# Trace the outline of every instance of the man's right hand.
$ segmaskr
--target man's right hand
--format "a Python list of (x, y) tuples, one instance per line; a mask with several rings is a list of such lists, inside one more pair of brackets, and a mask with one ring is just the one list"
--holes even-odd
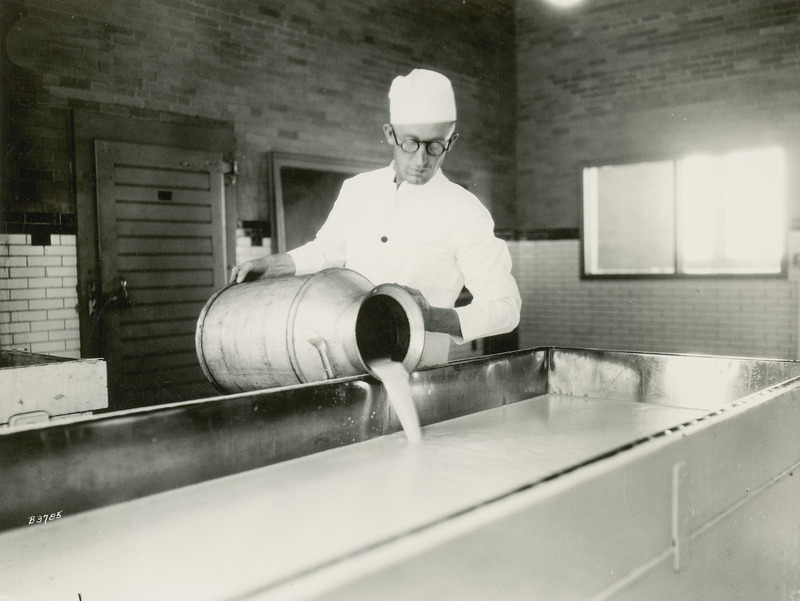
[(231, 270), (230, 283), (240, 283), (253, 280), (267, 278), (295, 275), (296, 271), (295, 263), (289, 254), (283, 253), (264, 256), (257, 259), (244, 262), (236, 266)]

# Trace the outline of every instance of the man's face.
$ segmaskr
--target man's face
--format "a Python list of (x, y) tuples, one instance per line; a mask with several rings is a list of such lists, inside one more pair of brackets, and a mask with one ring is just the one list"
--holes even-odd
[[(398, 184), (405, 180), (408, 184), (420, 185), (427, 183), (435, 174), (444, 160), (445, 152), (437, 156), (433, 156), (427, 151), (425, 142), (440, 142), (445, 148), (453, 134), (455, 125), (452, 121), (442, 123), (422, 124), (384, 125), (384, 131), (387, 141), (393, 148), (395, 170), (397, 176), (396, 180)], [(421, 143), (415, 152), (407, 152), (400, 147), (404, 140), (414, 140)]]

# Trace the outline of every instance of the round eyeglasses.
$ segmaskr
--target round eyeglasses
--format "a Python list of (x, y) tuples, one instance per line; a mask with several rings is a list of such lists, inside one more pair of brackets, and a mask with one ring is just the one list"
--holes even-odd
[(394, 129), (392, 127), (392, 135), (394, 139), (395, 145), (399, 146), (405, 153), (413, 153), (417, 152), (420, 146), (424, 145), (427, 154), (431, 156), (439, 156), (450, 149), (458, 134), (454, 133), (447, 141), (434, 140), (430, 141), (423, 141), (410, 138), (405, 138), (402, 142), (398, 142)]

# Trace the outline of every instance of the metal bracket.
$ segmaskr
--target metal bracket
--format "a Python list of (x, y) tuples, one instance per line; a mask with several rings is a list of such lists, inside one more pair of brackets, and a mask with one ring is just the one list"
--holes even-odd
[(90, 278), (87, 282), (87, 295), (88, 315), (92, 320), (96, 319), (107, 309), (124, 309), (134, 306), (129, 294), (127, 287), (127, 281), (123, 276), (119, 276), (119, 283), (116, 289), (107, 296), (102, 297), (95, 280)]
[(104, 308), (124, 309), (134, 305), (130, 298), (127, 287), (127, 281), (123, 276), (119, 276), (119, 286), (105, 299), (103, 304)]

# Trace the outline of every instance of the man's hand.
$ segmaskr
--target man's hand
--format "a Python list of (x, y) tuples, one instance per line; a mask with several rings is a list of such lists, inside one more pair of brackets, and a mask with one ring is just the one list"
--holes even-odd
[(284, 253), (266, 256), (245, 262), (235, 266), (231, 271), (229, 283), (240, 283), (259, 279), (295, 275), (296, 269), (294, 262), (290, 255)]
[(460, 321), (458, 315), (454, 309), (432, 307), (427, 300), (419, 290), (403, 286), (403, 287), (413, 298), (416, 303), (420, 308), (422, 313), (426, 331), (444, 333), (458, 337), (462, 336)]

